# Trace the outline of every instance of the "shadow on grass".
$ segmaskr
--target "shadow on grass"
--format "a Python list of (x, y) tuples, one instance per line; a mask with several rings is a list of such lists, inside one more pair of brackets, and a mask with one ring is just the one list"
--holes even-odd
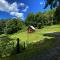
[(60, 32), (55, 32), (51, 33), (47, 33), (43, 35), (46, 36), (53, 37), (49, 39), (47, 38), (45, 38), (45, 39), (35, 43), (28, 44), (28, 46), (27, 46), (25, 51), (20, 54), (15, 55), (2, 59), (3, 60), (59, 60), (60, 54)]
[[(32, 57), (30, 57), (32, 58), (28, 60), (58, 60), (58, 59), (60, 56), (60, 32), (55, 32), (51, 33), (47, 33), (43, 35), (46, 36), (53, 37), (49, 39), (50, 38), (45, 38), (45, 39), (30, 46), (32, 47), (33, 46), (32, 50), (33, 49), (37, 51), (35, 51), (36, 55)], [(34, 49), (34, 47), (35, 47), (35, 48)]]
[[(28, 50), (26, 51), (27, 54), (23, 60), (26, 58), (26, 60), (58, 60), (59, 57), (60, 57), (60, 32), (46, 33), (46, 34), (44, 34), (44, 36), (52, 37), (52, 38), (46, 38), (44, 40), (41, 40), (40, 42), (37, 42), (33, 44), (34, 43), (28, 45), (28, 47), (26, 49)], [(27, 57), (29, 57), (27, 58)], [(27, 57), (26, 57), (27, 56)]]

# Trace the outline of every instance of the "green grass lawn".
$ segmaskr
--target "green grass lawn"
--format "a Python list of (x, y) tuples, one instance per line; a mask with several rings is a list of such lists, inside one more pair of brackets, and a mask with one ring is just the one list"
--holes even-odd
[(30, 43), (39, 41), (44, 39), (45, 37), (43, 35), (44, 33), (51, 32), (60, 32), (60, 25), (54, 25), (52, 26), (48, 26), (44, 28), (40, 29), (36, 29), (36, 32), (32, 33), (27, 33), (27, 31), (23, 32), (18, 32), (12, 35), (9, 36), (12, 38), (19, 38), (20, 40), (20, 41), (24, 42), (22, 41), (29, 42)]
[[(44, 39), (45, 37), (43, 35), (44, 33), (53, 32), (60, 32), (60, 25), (54, 25), (52, 26), (48, 26), (41, 29), (35, 29), (37, 30), (33, 33), (27, 33), (27, 31), (21, 32), (20, 31), (14, 34), (8, 35), (10, 38), (15, 38), (13, 39), (19, 38), (21, 42), (26, 42), (30, 43), (39, 41)], [(4, 35), (0, 35), (1, 36), (5, 35), (3, 34)]]
[[(21, 42), (31, 43), (31, 45), (25, 50), (26, 51), (17, 55), (14, 55), (10, 57), (3, 58), (2, 60), (25, 60), (31, 57), (31, 56), (35, 56), (36, 55), (40, 52), (41, 55), (44, 51), (46, 51), (47, 48), (50, 48), (54, 46), (51, 44), (51, 42), (44, 44), (41, 48), (41, 46), (37, 44), (38, 45), (34, 45), (34, 43), (39, 42), (37, 41), (44, 40), (46, 38), (50, 39), (51, 37), (44, 36), (45, 33), (48, 33), (53, 32), (51, 33), (56, 32), (60, 32), (60, 25), (51, 25), (53, 26), (48, 26), (41, 29), (36, 29), (36, 32), (32, 33), (27, 33), (26, 31), (24, 32), (18, 32), (14, 34), (10, 35), (8, 35), (9, 37), (14, 39), (19, 38)], [(1, 36), (5, 35), (3, 34), (4, 35), (0, 35)], [(16, 41), (15, 39), (14, 41)], [(32, 44), (33, 42), (33, 46)], [(53, 42), (53, 41), (52, 40), (52, 42)], [(42, 48), (43, 48), (43, 49), (42, 50)]]

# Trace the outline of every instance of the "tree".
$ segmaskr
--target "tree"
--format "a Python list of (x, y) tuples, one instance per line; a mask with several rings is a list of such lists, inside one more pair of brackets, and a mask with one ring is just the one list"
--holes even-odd
[(24, 25), (22, 21), (18, 19), (11, 19), (7, 21), (6, 20), (6, 24), (4, 29), (4, 33), (11, 34), (17, 32), (17, 31), (22, 29)]
[(35, 21), (38, 28), (42, 27), (44, 24), (44, 17), (43, 13), (39, 12), (36, 14), (35, 15)]
[(29, 13), (29, 14), (26, 19), (25, 22), (25, 23), (28, 27), (28, 25), (33, 25), (34, 21), (34, 14), (33, 13)]
[(8, 53), (10, 56), (12, 49), (13, 51), (13, 42), (14, 44), (13, 40), (14, 39), (12, 39), (7, 36), (0, 36), (0, 57), (1, 57), (5, 56), (4, 57), (8, 56)]
[(13, 18), (15, 19), (1, 19), (0, 22), (0, 34), (4, 33), (7, 34), (11, 34), (23, 29), (25, 25), (23, 21), (21, 19), (17, 19)]
[(54, 13), (56, 23), (60, 23), (60, 6), (56, 8), (55, 15)]
[(53, 10), (49, 10), (44, 13), (44, 17), (45, 17), (46, 24), (50, 24), (50, 25), (54, 23), (55, 21), (54, 22), (54, 17), (55, 9), (51, 9)]
[(44, 18), (42, 17), (44, 17), (43, 13), (39, 12), (35, 14), (31, 13), (28, 15), (25, 21), (26, 25), (33, 25), (35, 27), (39, 26), (42, 25), (40, 26), (44, 25)]
[(54, 8), (60, 6), (60, 0), (46, 0), (46, 2), (45, 9), (49, 4), (51, 8)]
[(4, 32), (3, 31), (5, 26), (5, 20), (1, 19), (0, 22), (0, 34)]
[(55, 15), (54, 13), (55, 17), (55, 21), (58, 23), (60, 23), (60, 0), (46, 0), (46, 2), (45, 9), (49, 4), (52, 10), (52, 8), (56, 8)]

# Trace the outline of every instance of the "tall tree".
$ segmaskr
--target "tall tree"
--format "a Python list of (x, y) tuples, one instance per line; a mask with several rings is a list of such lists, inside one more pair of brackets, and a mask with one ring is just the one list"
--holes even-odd
[(60, 0), (46, 0), (46, 2), (45, 9), (49, 4), (51, 8), (54, 8), (60, 6)]
[(55, 9), (51, 9), (53, 10), (49, 10), (44, 13), (44, 17), (45, 17), (46, 24), (53, 24), (54, 20), (54, 17)]
[(39, 12), (36, 14), (35, 15), (35, 20), (38, 26), (40, 24), (44, 25), (44, 17), (43, 13)]
[(34, 14), (33, 13), (29, 13), (29, 14), (26, 19), (25, 21), (26, 25), (33, 25), (34, 21)]
[(57, 23), (60, 23), (60, 0), (46, 0), (46, 2), (45, 9), (49, 4), (52, 10), (52, 8), (56, 8), (55, 15), (55, 21), (56, 19)]

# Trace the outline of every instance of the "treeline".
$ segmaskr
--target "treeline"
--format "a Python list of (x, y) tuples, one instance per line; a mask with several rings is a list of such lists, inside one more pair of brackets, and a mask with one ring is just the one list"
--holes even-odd
[(11, 34), (23, 29), (27, 26), (32, 25), (35, 27), (40, 28), (44, 27), (43, 26), (56, 24), (59, 23), (60, 23), (60, 19), (59, 21), (60, 17), (56, 15), (56, 9), (52, 9), (54, 10), (50, 10), (43, 12), (45, 13), (39, 12), (35, 14), (33, 13), (29, 13), (26, 19), (25, 20), (25, 21), (20, 20), (22, 19), (15, 19), (17, 18), (11, 19), (3, 19), (5, 20), (1, 19), (0, 22), (0, 34), (4, 33), (5, 34)]
[[(54, 10), (50, 10), (43, 12), (45, 13), (39, 12), (36, 14), (30, 13), (26, 19), (25, 22), (27, 26), (30, 25), (32, 25), (36, 27), (41, 28), (41, 26), (50, 25), (59, 23), (58, 19), (55, 18), (57, 18), (55, 13), (56, 9), (52, 9)], [(59, 18), (59, 17), (58, 16), (58, 18)]]
[(0, 34), (11, 34), (17, 32), (18, 30), (22, 30), (24, 26), (24, 22), (22, 20), (18, 19), (6, 19), (2, 20), (1, 18), (0, 23)]

